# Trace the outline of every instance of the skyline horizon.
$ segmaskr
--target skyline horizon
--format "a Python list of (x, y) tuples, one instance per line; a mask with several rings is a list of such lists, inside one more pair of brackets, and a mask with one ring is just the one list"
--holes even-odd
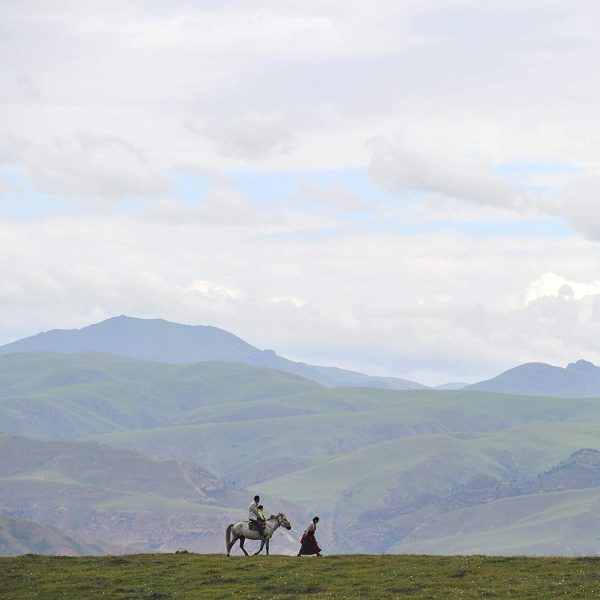
[(295, 362), (323, 367), (339, 368), (376, 377), (388, 377), (404, 379), (434, 389), (441, 386), (462, 383), (469, 385), (483, 382), (493, 378), (511, 369), (529, 364), (543, 364), (564, 369), (577, 363), (583, 362), (598, 366), (583, 357), (574, 358), (563, 365), (555, 365), (538, 360), (533, 360), (511, 365), (502, 370), (481, 378), (473, 378), (469, 381), (461, 380), (447, 380), (436, 382), (428, 382), (409, 378), (400, 372), (392, 373), (379, 373), (368, 370), (336, 363), (323, 364), (316, 360), (309, 357), (295, 357), (282, 352), (277, 348), (264, 347), (248, 340), (234, 331), (208, 323), (183, 323), (159, 317), (144, 317), (129, 315), (125, 313), (111, 316), (101, 320), (76, 327), (52, 327), (46, 330), (39, 331), (5, 342), (0, 340), (0, 348), (31, 337), (56, 331), (79, 331), (86, 328), (102, 324), (106, 321), (112, 321), (120, 319), (151, 321), (161, 321), (171, 324), (187, 327), (206, 327), (218, 329), (234, 336), (262, 352), (274, 352), (279, 356)]

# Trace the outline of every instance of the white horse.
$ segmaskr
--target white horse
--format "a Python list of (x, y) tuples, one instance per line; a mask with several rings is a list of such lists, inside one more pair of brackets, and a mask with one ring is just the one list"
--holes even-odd
[(262, 541), (259, 550), (253, 554), (258, 555), (266, 545), (266, 554), (269, 555), (269, 541), (275, 531), (278, 527), (282, 526), (289, 530), (291, 529), (291, 525), (284, 513), (280, 513), (276, 515), (272, 515), (266, 520), (264, 532), (262, 538), (257, 530), (250, 529), (250, 523), (247, 521), (241, 521), (228, 525), (226, 531), (226, 544), (227, 556), (229, 556), (232, 547), (239, 539), (240, 547), (247, 557), (248, 553), (244, 547), (244, 543), (246, 539), (258, 540)]

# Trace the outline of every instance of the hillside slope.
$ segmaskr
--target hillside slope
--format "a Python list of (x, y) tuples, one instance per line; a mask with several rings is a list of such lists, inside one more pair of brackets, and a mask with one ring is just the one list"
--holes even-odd
[[(69, 535), (78, 534), (88, 538), (137, 549), (172, 550), (180, 548), (209, 551), (222, 547), (223, 533), (227, 524), (244, 516), (251, 494), (224, 484), (201, 467), (192, 463), (155, 461), (136, 452), (111, 448), (92, 442), (50, 442), (0, 434), (0, 510), (7, 517), (31, 520), (64, 531)], [(289, 505), (271, 499), (270, 508), (288, 509)]]
[(29, 520), (0, 516), (0, 556), (15, 556), (25, 554), (60, 555), (69, 556), (99, 555), (122, 550), (115, 545), (90, 543), (56, 530)]
[(274, 370), (233, 363), (199, 363), (192, 365), (160, 364), (95, 353), (61, 354), (39, 352), (0, 356), (0, 421), (3, 431), (29, 436), (57, 439), (74, 439), (101, 433), (167, 425), (182, 413), (210, 405), (222, 406), (224, 402), (245, 402), (260, 398), (264, 400), (310, 390), (318, 391), (322, 388), (314, 382)]

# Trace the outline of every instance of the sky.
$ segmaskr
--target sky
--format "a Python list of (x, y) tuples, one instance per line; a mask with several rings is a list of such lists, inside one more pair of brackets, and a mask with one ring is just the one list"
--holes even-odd
[(584, 0), (405, 0), (362, 2), (351, 0), (96, 1), (0, 0), (0, 345), (48, 329), (81, 327), (119, 314), (220, 327), (291, 359), (411, 379), (430, 385), (454, 381), (475, 382), (527, 361), (540, 361), (562, 366), (581, 358), (600, 363), (600, 79), (600, 3)]

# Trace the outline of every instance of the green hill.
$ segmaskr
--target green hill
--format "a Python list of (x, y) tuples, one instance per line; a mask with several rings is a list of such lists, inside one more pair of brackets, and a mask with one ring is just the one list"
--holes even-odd
[(315, 559), (287, 557), (228, 558), (216, 555), (173, 554), (169, 555), (138, 555), (121, 557), (52, 558), (33, 556), (0, 559), (0, 586), (4, 600), (37, 600), (43, 598), (60, 598), (66, 600), (86, 600), (102, 596), (116, 600), (198, 600), (228, 598), (247, 600), (262, 598), (288, 600), (302, 598), (317, 600), (350, 598), (364, 600), (399, 599), (445, 600), (452, 597), (468, 600), (512, 598), (534, 600), (545, 600), (556, 597), (587, 600), (598, 596), (598, 558), (568, 558), (391, 556), (332, 556)]
[[(274, 495), (284, 494), (302, 505), (310, 506), (324, 518), (333, 521), (337, 536), (332, 540), (351, 549), (365, 548), (374, 551), (410, 551), (403, 544), (417, 531), (447, 531), (444, 519), (451, 519), (455, 511), (462, 510), (466, 520), (470, 518), (469, 511), (505, 495), (527, 494), (520, 502), (534, 515), (540, 508), (540, 496), (569, 485), (571, 489), (587, 487), (592, 480), (588, 471), (575, 478), (559, 478), (555, 486), (534, 486), (540, 473), (554, 466), (564, 457), (581, 448), (596, 444), (600, 434), (600, 424), (589, 425), (570, 423), (534, 423), (489, 434), (412, 436), (367, 447), (263, 483), (255, 488)], [(555, 554), (567, 548), (571, 554), (590, 552), (590, 547), (582, 538), (581, 544), (562, 527), (549, 530), (553, 545), (542, 545), (523, 530), (521, 537), (513, 536), (510, 547), (518, 548), (519, 553), (540, 553), (543, 546), (545, 553)], [(494, 531), (487, 531), (484, 545), (473, 544), (470, 551), (500, 553), (506, 538), (500, 531), (498, 540)], [(574, 516), (589, 510), (587, 501), (575, 493), (570, 506)], [(436, 554), (457, 552), (452, 536), (447, 534), (448, 539), (438, 540)], [(433, 545), (423, 547), (425, 553), (433, 553)], [(462, 531), (454, 529), (452, 535), (462, 537)], [(596, 482), (600, 475), (600, 467), (595, 468)], [(576, 506), (579, 497), (582, 505)]]
[[(596, 467), (562, 474), (542, 489), (532, 485), (539, 474), (557, 467), (582, 448), (597, 449), (600, 430), (600, 400), (595, 398), (561, 398), (507, 395), (488, 392), (419, 390), (402, 391), (362, 388), (326, 388), (308, 380), (270, 369), (234, 363), (159, 364), (94, 353), (72, 354), (27, 353), (0, 357), (0, 415), (2, 427), (11, 432), (65, 440), (88, 437), (113, 448), (84, 443), (71, 453), (68, 444), (51, 453), (34, 440), (6, 447), (0, 463), (19, 472), (6, 472), (1, 481), (14, 507), (29, 507), (17, 515), (73, 532), (84, 522), (89, 536), (101, 539), (123, 518), (129, 525), (118, 530), (121, 543), (141, 542), (143, 547), (177, 548), (181, 543), (207, 550), (221, 545), (222, 527), (235, 511), (247, 507), (249, 491), (233, 500), (203, 492), (198, 496), (185, 480), (192, 472), (235, 497), (235, 488), (247, 488), (288, 502), (300, 530), (309, 512), (323, 517), (321, 535), (331, 549), (381, 552), (398, 550), (405, 544), (425, 544), (429, 541), (414, 537), (418, 531), (432, 530), (440, 551), (451, 552), (462, 533), (452, 526), (452, 511), (476, 511), (479, 506), (501, 505), (507, 498), (519, 496), (536, 516), (541, 495), (596, 486)], [(526, 553), (540, 548), (524, 529), (498, 521), (498, 539), (491, 531), (480, 548), (476, 536), (470, 549), (500, 552), (507, 527), (515, 536), (510, 545)], [(576, 553), (590, 550), (586, 542), (577, 547), (567, 528), (554, 530), (551, 543)], [(582, 505), (568, 504), (574, 516), (590, 513), (582, 498)], [(38, 512), (32, 510), (37, 498), (44, 499)], [(63, 458), (44, 462), (46, 454)], [(185, 538), (186, 527), (196, 533)], [(290, 537), (285, 548), (294, 548)]]
[[(228, 486), (197, 465), (191, 463), (155, 461), (133, 451), (111, 448), (92, 442), (55, 442), (34, 440), (0, 433), (0, 508), (6, 516), (32, 520), (66, 532), (130, 548), (175, 549), (179, 548), (213, 550), (223, 546), (223, 533), (227, 524), (244, 516), (252, 494)], [(288, 510), (289, 505), (271, 500), (271, 507)]]
[(167, 425), (181, 414), (206, 405), (219, 406), (226, 402), (262, 400), (307, 390), (319, 390), (320, 386), (311, 381), (270, 369), (232, 363), (201, 363), (193, 365), (175, 365), (151, 363), (109, 355), (90, 353), (71, 355), (38, 352), (0, 356), (0, 422), (4, 431), (23, 435), (53, 439), (75, 439), (101, 433)]
[(423, 524), (400, 542), (392, 546), (388, 551), (395, 553), (439, 554), (468, 554), (475, 553), (512, 555), (523, 554), (548, 555), (597, 555), (600, 544), (600, 488), (545, 493), (507, 498), (445, 513)]
[[(133, 430), (97, 437), (109, 445), (133, 448), (163, 459), (172, 458), (191, 460), (204, 465), (222, 478), (244, 471), (254, 472), (256, 466), (267, 458), (295, 461), (301, 459), (313, 464), (384, 442), (439, 433), (490, 433), (541, 421), (552, 422), (573, 421), (600, 422), (600, 401), (593, 399), (572, 399), (567, 403), (562, 399), (509, 396), (487, 393), (414, 391), (406, 392), (359, 389), (322, 389), (312, 393), (297, 394), (266, 400), (256, 399), (243, 405), (226, 403), (203, 407), (204, 419), (198, 419), (198, 411), (176, 417), (174, 426)], [(255, 418), (271, 410), (272, 418)], [(282, 412), (289, 411), (287, 416), (279, 416), (273, 407)], [(190, 415), (193, 424), (185, 424)]]
[(0, 556), (13, 556), (25, 554), (64, 555), (72, 556), (83, 555), (99, 555), (119, 550), (117, 545), (90, 543), (78, 538), (28, 520), (0, 516)]

